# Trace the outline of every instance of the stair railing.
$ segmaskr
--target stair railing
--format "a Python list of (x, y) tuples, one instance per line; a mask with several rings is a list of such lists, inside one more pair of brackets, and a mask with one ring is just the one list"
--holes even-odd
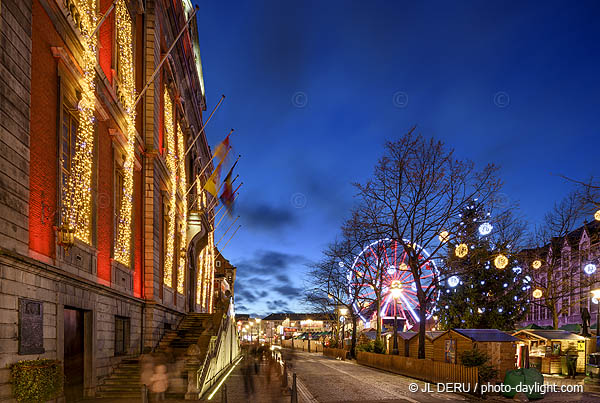
[(207, 380), (208, 372), (210, 366), (211, 360), (217, 356), (224, 339), (226, 338), (230, 322), (232, 320), (231, 313), (231, 307), (234, 299), (230, 298), (229, 302), (226, 304), (225, 309), (226, 314), (224, 320), (221, 320), (220, 326), (216, 338), (212, 339), (210, 343), (202, 365), (197, 372), (197, 387), (201, 394), (205, 390), (204, 385)]

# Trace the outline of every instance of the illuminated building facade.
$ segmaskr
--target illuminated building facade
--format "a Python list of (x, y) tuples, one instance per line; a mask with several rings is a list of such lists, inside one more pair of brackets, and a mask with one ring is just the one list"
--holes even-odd
[[(67, 396), (94, 396), (96, 386), (121, 360), (153, 348), (167, 328), (175, 328), (186, 312), (213, 312), (214, 283), (213, 215), (208, 207), (215, 203), (192, 185), (210, 159), (211, 152), (201, 128), (206, 107), (196, 18), (190, 0), (120, 0), (113, 4), (113, 0), (1, 0), (0, 5), (0, 189), (0, 324), (0, 364), (0, 400), (9, 399), (10, 389), (7, 363), (38, 358), (61, 359), (67, 378)], [(181, 31), (185, 30), (155, 76), (159, 63)], [(201, 185), (213, 168), (208, 166), (200, 181)]]

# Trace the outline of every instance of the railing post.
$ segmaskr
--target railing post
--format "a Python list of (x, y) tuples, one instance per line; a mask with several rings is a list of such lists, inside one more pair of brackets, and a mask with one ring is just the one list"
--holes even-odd
[(221, 403), (227, 403), (227, 388), (226, 384), (223, 384), (221, 396)]
[(293, 380), (291, 398), (291, 403), (298, 403), (297, 388), (296, 374), (294, 371), (293, 376)]
[(144, 383), (141, 387), (141, 402), (144, 403), (148, 403), (148, 390), (146, 385)]

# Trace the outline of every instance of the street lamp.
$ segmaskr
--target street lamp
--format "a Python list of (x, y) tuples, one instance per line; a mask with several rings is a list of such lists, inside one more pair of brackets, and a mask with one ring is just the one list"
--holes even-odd
[(402, 292), (400, 281), (394, 280), (391, 284), (391, 293), (394, 300), (394, 327), (393, 325), (394, 333), (393, 344), (392, 355), (398, 355), (398, 350), (397, 327), (397, 300), (400, 296)]
[(600, 288), (596, 288), (598, 289), (591, 290), (591, 292), (594, 298), (598, 301), (597, 308), (597, 317), (596, 322), (597, 320), (596, 333), (596, 337), (600, 336)]
[(339, 309), (339, 311), (341, 316), (342, 324), (342, 335), (341, 339), (342, 345), (342, 349), (346, 348), (345, 347), (344, 338), (345, 340), (345, 315), (347, 314), (348, 310), (347, 308), (343, 307)]

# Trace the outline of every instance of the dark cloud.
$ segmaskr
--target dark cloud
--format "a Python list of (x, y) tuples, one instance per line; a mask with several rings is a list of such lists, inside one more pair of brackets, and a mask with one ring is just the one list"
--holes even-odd
[(275, 279), (282, 283), (290, 283), (290, 280), (288, 276), (284, 274), (277, 274), (276, 276), (275, 274)]
[(282, 286), (274, 287), (273, 290), (279, 293), (284, 296), (292, 298), (299, 297), (302, 295), (302, 288), (298, 288), (288, 285), (285, 286)]
[(255, 204), (245, 203), (239, 207), (239, 212), (242, 219), (245, 224), (254, 229), (269, 231), (273, 231), (280, 230), (293, 224), (296, 222), (296, 218), (293, 213), (293, 210), (291, 205), (286, 208), (271, 206), (264, 203)]
[(267, 305), (268, 309), (274, 312), (285, 312), (289, 310), (289, 308), (288, 303), (284, 300), (278, 299), (280, 300), (277, 300), (267, 301)]

